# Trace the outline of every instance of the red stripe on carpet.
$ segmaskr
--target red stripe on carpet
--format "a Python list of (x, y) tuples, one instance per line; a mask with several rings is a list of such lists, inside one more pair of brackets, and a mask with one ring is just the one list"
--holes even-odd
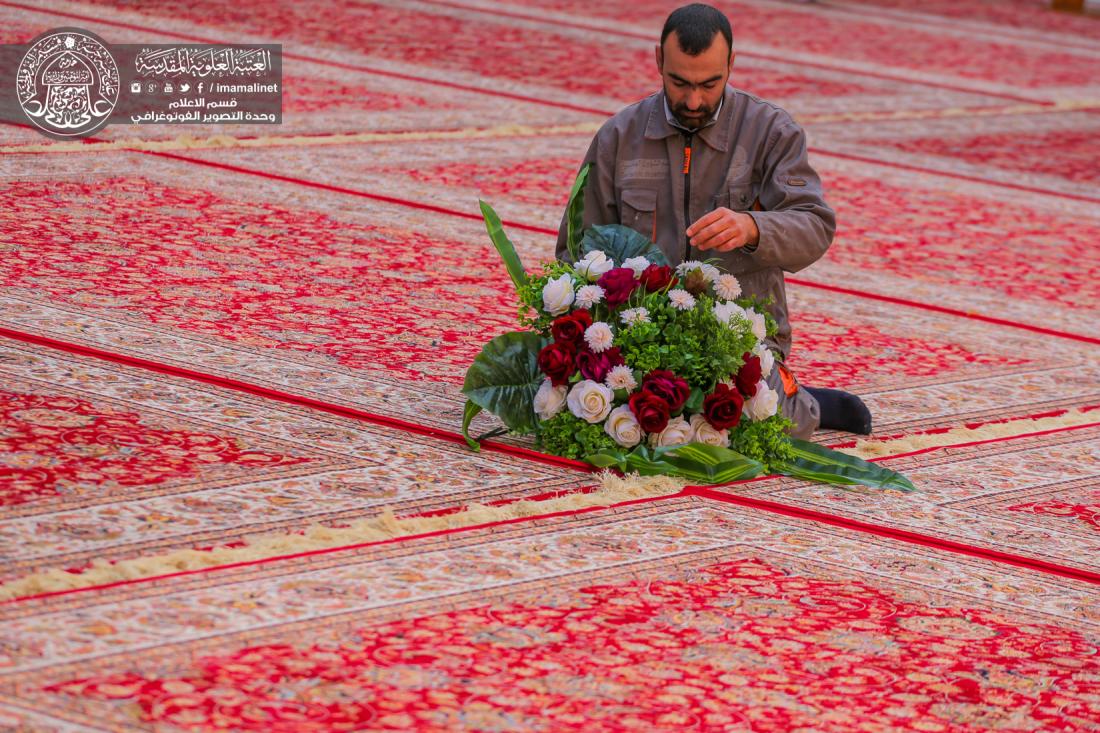
[(1100, 585), (1100, 573), (1042, 561), (1015, 554), (982, 548), (918, 533), (883, 526), (763, 500), (724, 493), (713, 489), (698, 487), (690, 487), (684, 490), (684, 494), (702, 497), (747, 508), (752, 508), (801, 519), (809, 520), (919, 545), (970, 556)]
[(986, 185), (1080, 201), (1100, 204), (1100, 198), (1091, 196), (1054, 191), (1037, 187), (992, 180), (983, 177), (951, 172), (928, 167), (875, 159), (870, 157), (832, 151), (810, 147), (810, 152), (820, 155), (906, 170), (928, 174), (954, 178)]
[[(314, 409), (332, 414), (439, 439), (465, 446), (465, 439), (458, 433), (420, 425), (358, 409), (283, 392), (234, 379), (205, 373), (51, 338), (0, 327), (0, 336), (80, 355), (91, 357), (201, 382), (290, 404)], [(515, 446), (484, 440), (480, 445), (486, 449), (560, 467), (592, 472), (599, 470), (589, 464), (538, 452)]]
[(899, 298), (814, 282), (797, 278), (787, 277), (787, 283), (808, 287), (905, 306), (912, 307), (993, 324), (1001, 326), (1017, 328), (1047, 335), (1100, 345), (1100, 338), (1085, 336), (988, 316), (976, 313)]
[[(737, 57), (754, 58), (799, 66), (921, 86), (1019, 102), (1051, 106), (1055, 103), (1047, 100), (1002, 93), (976, 90), (966, 87), (938, 82), (912, 79), (904, 76), (879, 72), (855, 70), (831, 64), (793, 59), (786, 56), (736, 50)], [(617, 36), (655, 42), (655, 34), (647, 34), (570, 21), (551, 19), (537, 15), (497, 9), (488, 9), (445, 0), (421, 0), (421, 4), (438, 6), (484, 13), (488, 15), (533, 21), (548, 25), (594, 32), (611, 36)], [(352, 5), (364, 5), (361, 3), (352, 3)]]

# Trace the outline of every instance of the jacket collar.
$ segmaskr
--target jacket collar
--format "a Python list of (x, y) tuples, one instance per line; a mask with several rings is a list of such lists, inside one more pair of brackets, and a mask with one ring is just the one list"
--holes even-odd
[[(734, 90), (731, 86), (727, 85), (715, 120), (697, 131), (695, 135), (711, 147), (721, 152), (728, 151), (730, 123), (732, 115)], [(667, 114), (668, 106), (665, 92), (662, 90), (650, 98), (652, 102), (645, 132), (646, 139), (663, 139), (673, 135), (682, 134), (682, 130), (671, 123)]]

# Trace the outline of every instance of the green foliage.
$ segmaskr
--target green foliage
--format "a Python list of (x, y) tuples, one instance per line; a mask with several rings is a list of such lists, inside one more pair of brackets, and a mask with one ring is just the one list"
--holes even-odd
[(695, 308), (682, 312), (671, 307), (665, 293), (652, 293), (638, 298), (638, 304), (631, 302), (630, 307), (644, 306), (649, 312), (650, 322), (621, 328), (614, 343), (619, 346), (628, 365), (644, 374), (655, 369), (668, 369), (686, 379), (693, 388), (709, 393), (718, 381), (728, 378), (741, 367), (743, 354), (751, 350), (756, 340), (747, 329), (740, 333), (717, 320), (713, 314), (714, 301), (707, 295), (697, 296)]
[(736, 299), (735, 302), (744, 309), (752, 308), (756, 312), (764, 315), (766, 328), (766, 335), (773, 338), (778, 331), (778, 324), (771, 312), (770, 307), (774, 301), (771, 297), (748, 296)]
[(548, 453), (578, 460), (601, 451), (617, 449), (618, 445), (605, 431), (602, 424), (591, 424), (575, 416), (568, 409), (564, 409), (550, 419), (541, 423), (538, 439), (540, 447)]
[(759, 422), (753, 422), (744, 417), (739, 425), (730, 431), (731, 449), (749, 458), (759, 461), (767, 466), (770, 473), (777, 464), (789, 462), (795, 457), (786, 431), (794, 426), (789, 419), (777, 414), (774, 418)]

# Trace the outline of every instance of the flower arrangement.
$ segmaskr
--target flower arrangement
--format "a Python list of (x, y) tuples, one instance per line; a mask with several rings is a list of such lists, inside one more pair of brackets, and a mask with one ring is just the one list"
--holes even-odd
[(468, 371), (463, 391), (469, 399), (462, 430), (472, 448), (478, 443), (468, 435), (471, 419), (484, 408), (498, 416), (509, 431), (534, 435), (537, 446), (548, 453), (621, 470), (676, 475), (706, 483), (717, 483), (774, 472), (840, 483), (857, 483), (910, 490), (914, 487), (897, 473), (786, 435), (791, 423), (778, 412), (779, 396), (766, 381), (776, 362), (765, 341), (777, 328), (764, 303), (744, 295), (736, 278), (710, 262), (686, 261), (673, 268), (657, 246), (626, 226), (602, 225), (579, 231), (586, 169), (577, 177), (567, 210), (568, 244), (572, 262), (546, 262), (538, 273), (527, 275), (493, 208), (481, 203), (488, 231), (515, 284), (520, 301), (519, 322), (529, 330), (504, 334), (487, 344)]

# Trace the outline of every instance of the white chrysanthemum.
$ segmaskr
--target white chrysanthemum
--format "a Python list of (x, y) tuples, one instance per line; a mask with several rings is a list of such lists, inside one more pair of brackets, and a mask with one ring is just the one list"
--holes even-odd
[(691, 442), (693, 433), (692, 427), (682, 415), (669, 420), (665, 429), (659, 433), (649, 435), (649, 442), (652, 447), (665, 447), (683, 445)]
[(623, 323), (629, 326), (634, 324), (650, 322), (649, 313), (647, 309), (643, 307), (624, 309), (620, 314), (620, 318)]
[(590, 423), (598, 423), (608, 416), (613, 404), (613, 393), (608, 387), (592, 380), (582, 380), (574, 385), (567, 395), (567, 404), (573, 415)]
[(591, 282), (595, 282), (604, 274), (615, 267), (613, 260), (607, 257), (604, 252), (598, 250), (594, 250), (586, 254), (586, 255), (574, 265), (574, 271), (578, 276)]
[(778, 410), (778, 392), (771, 389), (763, 379), (757, 383), (757, 390), (755, 395), (744, 403), (744, 412), (752, 421), (762, 421), (776, 414)]
[(701, 271), (705, 279), (709, 283), (714, 283), (719, 277), (721, 273), (715, 266), (698, 261), (692, 260), (681, 262), (676, 268), (676, 272), (680, 277), (684, 277), (692, 271), (697, 269)]
[(605, 432), (621, 446), (631, 448), (641, 442), (643, 435), (643, 430), (628, 405), (621, 405), (610, 412), (604, 426)]
[(775, 359), (771, 349), (762, 341), (757, 344), (752, 353), (760, 359), (761, 364), (762, 376), (767, 377), (772, 371), (774, 367)]
[(560, 315), (568, 311), (575, 298), (573, 279), (570, 274), (564, 274), (550, 281), (543, 287), (542, 296), (544, 309), (552, 315)]
[(692, 429), (692, 436), (690, 442), (694, 442), (723, 447), (729, 447), (730, 442), (728, 429), (718, 430), (709, 423), (702, 414), (695, 414), (691, 418), (689, 423)]
[(609, 325), (603, 322), (595, 322), (586, 329), (584, 336), (585, 341), (591, 350), (596, 353), (600, 353), (607, 350), (613, 345), (614, 335)]
[(748, 320), (745, 310), (733, 302), (721, 302), (715, 304), (713, 309), (715, 317), (718, 321), (727, 325), (731, 325), (735, 316)]
[(632, 270), (636, 278), (641, 276), (645, 269), (649, 267), (652, 264), (643, 256), (637, 256), (625, 260), (622, 266)]
[(714, 283), (715, 292), (718, 297), (725, 300), (733, 300), (741, 295), (742, 289), (740, 284), (737, 278), (729, 274), (721, 274)]
[(677, 288), (668, 292), (668, 297), (673, 308), (685, 311), (694, 308), (695, 304), (695, 298), (687, 291), (683, 289)]
[(558, 413), (564, 405), (569, 388), (565, 385), (554, 387), (550, 379), (545, 379), (534, 397), (533, 404), (535, 412), (541, 420), (548, 420)]
[(605, 383), (610, 388), (614, 390), (622, 389), (629, 392), (634, 390), (638, 386), (631, 367), (624, 365), (619, 365), (611, 369), (608, 373), (605, 379)]
[(604, 289), (597, 285), (585, 285), (578, 289), (576, 294), (575, 303), (578, 307), (587, 309), (592, 307), (598, 303), (603, 301), (605, 294)]
[(745, 310), (745, 314), (752, 326), (752, 332), (757, 339), (762, 340), (766, 338), (766, 323), (765, 316), (757, 312), (751, 308)]

